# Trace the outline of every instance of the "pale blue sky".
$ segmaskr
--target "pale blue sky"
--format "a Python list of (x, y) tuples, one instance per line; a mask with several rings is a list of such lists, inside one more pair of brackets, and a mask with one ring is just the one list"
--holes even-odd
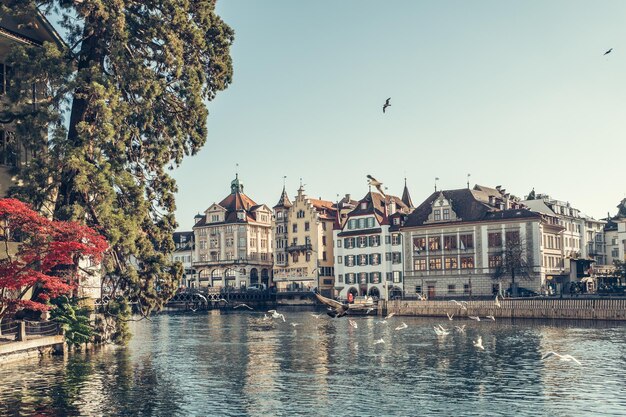
[[(237, 162), (246, 193), (257, 202), (273, 206), (280, 196), (283, 175), (287, 176), (288, 193), (294, 196), (301, 176), (308, 195), (333, 200), (347, 192), (360, 199), (368, 190), (365, 175), (370, 174), (382, 181), (392, 194), (401, 194), (405, 174), (415, 205), (432, 193), (434, 177), (440, 177), (439, 186), (448, 189), (465, 187), (467, 173), (471, 173), (471, 183), (503, 187), (522, 198), (531, 188), (568, 202), (597, 219), (615, 211), (615, 206), (626, 194), (623, 159), (626, 152), (626, 1), (366, 1), (220, 0), (217, 11), (235, 31), (233, 84), (209, 105), (209, 137), (203, 150), (173, 173), (179, 185), (177, 218), (181, 229), (191, 229), (194, 214), (227, 196)], [(382, 103), (391, 96), (392, 107), (383, 115)], [(611, 54), (602, 56), (608, 48), (615, 48)]]

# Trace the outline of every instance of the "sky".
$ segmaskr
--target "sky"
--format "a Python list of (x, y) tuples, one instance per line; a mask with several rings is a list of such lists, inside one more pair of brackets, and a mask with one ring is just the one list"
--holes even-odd
[[(233, 84), (209, 103), (208, 141), (200, 153), (185, 160), (173, 173), (178, 185), (176, 216), (181, 230), (191, 230), (194, 215), (227, 196), (236, 170), (250, 198), (271, 207), (277, 203), (286, 177), (287, 192), (294, 197), (301, 178), (308, 196), (332, 200), (349, 192), (357, 200), (366, 195), (368, 173), (384, 183), (390, 194), (401, 195), (405, 177), (416, 206), (432, 193), (436, 176), (440, 190), (466, 187), (469, 172), (471, 185), (500, 186), (522, 198), (532, 189), (569, 203), (596, 219), (616, 212), (616, 206), (626, 195), (623, 157), (626, 153), (626, 1), (615, 1), (415, 1), (323, 0), (311, 1), (275, 0), (218, 0), (217, 12), (235, 31)], [(392, 105), (383, 115), (382, 104), (390, 96)]]

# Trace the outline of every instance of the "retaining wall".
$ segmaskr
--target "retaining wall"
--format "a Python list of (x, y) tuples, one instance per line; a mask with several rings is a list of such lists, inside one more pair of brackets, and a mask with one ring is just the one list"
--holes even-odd
[(532, 299), (508, 299), (500, 300), (501, 307), (496, 306), (494, 300), (482, 301), (468, 301), (466, 310), (451, 301), (427, 301), (409, 300), (379, 301), (379, 314), (385, 315), (393, 312), (397, 315), (412, 316), (423, 316), (446, 317), (446, 313), (460, 317), (475, 316), (484, 317), (490, 314), (496, 318), (526, 318), (559, 319), (608, 320), (626, 320), (626, 299), (548, 299), (536, 298)]

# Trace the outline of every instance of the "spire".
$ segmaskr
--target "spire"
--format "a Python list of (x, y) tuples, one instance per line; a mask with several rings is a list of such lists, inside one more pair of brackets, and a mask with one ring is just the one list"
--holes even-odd
[(240, 181), (238, 177), (238, 173), (236, 173), (236, 177), (231, 183), (231, 194), (242, 193), (244, 192), (243, 184)]
[(406, 178), (404, 179), (405, 181), (404, 188), (402, 196), (402, 202), (410, 208), (412, 209), (414, 208), (410, 195), (407, 185)]
[(288, 208), (292, 206), (292, 205), (286, 192), (285, 186), (283, 186), (283, 189), (279, 200), (277, 204), (274, 208), (279, 207), (283, 207)]

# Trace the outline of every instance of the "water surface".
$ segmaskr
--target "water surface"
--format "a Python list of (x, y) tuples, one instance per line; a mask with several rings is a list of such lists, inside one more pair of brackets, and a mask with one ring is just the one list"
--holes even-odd
[[(0, 415), (106, 415), (147, 416), (198, 415), (238, 416), (349, 415), (356, 416), (469, 415), (587, 416), (592, 415), (625, 415), (626, 326), (608, 322), (480, 321), (393, 317), (384, 324), (376, 317), (355, 318), (359, 328), (351, 327), (347, 319), (314, 318), (310, 312), (284, 310), (287, 322), (278, 321), (274, 330), (256, 331), (249, 326), (249, 318), (263, 316), (256, 312), (165, 314), (133, 324), (134, 338), (127, 348), (108, 348), (64, 358), (48, 358), (6, 365), (0, 369)], [(542, 354), (549, 351), (571, 354), (582, 362), (582, 366), (553, 358), (541, 361)], [(439, 323), (451, 330), (449, 336), (437, 337), (432, 327)], [(477, 350), (471, 342), (481, 335), (485, 351)], [(466, 324), (465, 333), (454, 332), (454, 325)], [(403, 330), (393, 330), (403, 322), (409, 326)], [(381, 337), (385, 343), (373, 344)]]

